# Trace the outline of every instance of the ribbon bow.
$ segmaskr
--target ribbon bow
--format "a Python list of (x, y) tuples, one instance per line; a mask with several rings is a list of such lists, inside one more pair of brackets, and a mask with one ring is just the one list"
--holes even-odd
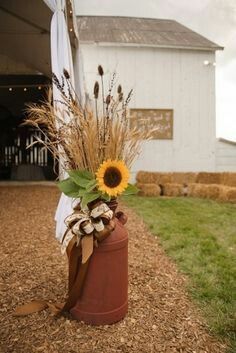
[(74, 238), (77, 246), (81, 246), (82, 252), (82, 264), (86, 263), (92, 254), (93, 253), (94, 245), (98, 247), (98, 242), (102, 241), (105, 238), (114, 230), (115, 224), (112, 220), (113, 216), (113, 212), (104, 202), (100, 202), (91, 210), (86, 210), (76, 211), (65, 219), (65, 223), (68, 228), (62, 240), (61, 252), (64, 254), (71, 240)]

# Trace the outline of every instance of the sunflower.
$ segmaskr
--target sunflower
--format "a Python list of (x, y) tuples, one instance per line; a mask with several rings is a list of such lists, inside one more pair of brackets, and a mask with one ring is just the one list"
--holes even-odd
[(130, 175), (128, 168), (122, 160), (112, 160), (108, 160), (103, 162), (98, 169), (96, 173), (96, 178), (98, 185), (98, 189), (104, 193), (106, 193), (110, 196), (116, 196), (121, 193), (127, 188)]

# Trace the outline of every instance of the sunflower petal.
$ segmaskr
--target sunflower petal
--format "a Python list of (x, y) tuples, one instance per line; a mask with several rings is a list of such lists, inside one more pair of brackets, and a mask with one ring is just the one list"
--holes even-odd
[(122, 193), (127, 187), (130, 174), (128, 169), (123, 160), (112, 160), (108, 159), (108, 160), (103, 162), (100, 166), (96, 173), (96, 179), (98, 184), (98, 188), (102, 193), (106, 193), (109, 196), (116, 196)]

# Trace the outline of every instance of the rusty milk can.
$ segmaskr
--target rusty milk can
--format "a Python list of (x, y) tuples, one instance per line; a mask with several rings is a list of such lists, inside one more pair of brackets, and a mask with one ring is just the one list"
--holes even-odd
[(87, 273), (81, 294), (75, 306), (70, 310), (72, 317), (76, 319), (92, 325), (102, 325), (114, 323), (122, 319), (126, 315), (128, 308), (128, 235), (123, 223), (126, 223), (121, 216), (119, 219), (115, 217), (116, 226), (113, 232), (95, 248), (91, 257)]

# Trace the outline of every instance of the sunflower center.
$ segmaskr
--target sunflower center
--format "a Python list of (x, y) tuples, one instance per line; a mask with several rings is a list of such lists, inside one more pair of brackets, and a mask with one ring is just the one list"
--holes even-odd
[(104, 174), (104, 183), (107, 187), (114, 188), (118, 186), (121, 183), (122, 179), (122, 175), (119, 169), (115, 167), (112, 166), (107, 168)]

